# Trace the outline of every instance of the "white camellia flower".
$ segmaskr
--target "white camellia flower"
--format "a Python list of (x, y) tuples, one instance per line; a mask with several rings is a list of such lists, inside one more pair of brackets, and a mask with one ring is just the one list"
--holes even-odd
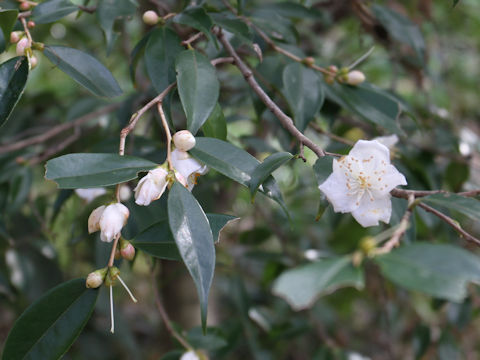
[(187, 351), (189, 352), (185, 352), (181, 357), (180, 360), (200, 360), (199, 356), (193, 351)]
[(387, 148), (391, 149), (398, 143), (399, 139), (397, 135), (395, 134), (393, 134), (393, 135), (377, 137), (372, 140), (375, 140), (386, 146)]
[(377, 141), (358, 140), (348, 155), (333, 161), (333, 173), (319, 187), (333, 206), (335, 211), (344, 213), (351, 212), (354, 218), (364, 227), (378, 225), (380, 220), (389, 224), (392, 208), (390, 191), (397, 186), (407, 184), (405, 177), (390, 162), (390, 154), (388, 148)]
[(135, 189), (135, 199), (136, 204), (145, 206), (149, 205), (153, 201), (159, 199), (164, 192), (167, 186), (167, 178), (168, 172), (163, 168), (160, 167), (153, 170), (150, 170), (147, 175), (142, 178), (138, 183)]
[(103, 205), (93, 210), (88, 220), (88, 228), (89, 234), (100, 230), (101, 232), (100, 237), (103, 242), (111, 242), (115, 237), (119, 235), (129, 216), (129, 211), (127, 207), (120, 203), (114, 203), (107, 206)]
[(175, 169), (187, 181), (186, 187), (191, 191), (196, 183), (196, 178), (201, 175), (205, 174), (208, 170), (207, 166), (200, 164), (197, 160), (193, 158), (185, 151), (183, 151), (177, 148), (171, 152), (171, 156), (172, 164)]
[(93, 199), (106, 193), (106, 189), (104, 188), (90, 188), (82, 189), (84, 188), (79, 188), (74, 190), (77, 195), (88, 203), (90, 203)]

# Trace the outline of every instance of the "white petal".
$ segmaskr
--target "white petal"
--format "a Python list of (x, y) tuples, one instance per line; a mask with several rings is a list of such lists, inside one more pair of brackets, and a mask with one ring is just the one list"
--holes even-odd
[(398, 143), (399, 139), (397, 135), (395, 134), (393, 134), (393, 135), (377, 137), (373, 139), (384, 145), (388, 148), (390, 149), (393, 148), (396, 143)]
[[(207, 171), (206, 166), (201, 165), (197, 160), (188, 155), (188, 153), (176, 149), (171, 153), (172, 163), (173, 167), (186, 179), (192, 174), (198, 173), (199, 174), (203, 174)], [(184, 157), (186, 153), (189, 157)]]
[(149, 173), (140, 180), (135, 190), (135, 202), (139, 205), (147, 206), (153, 201), (159, 199), (165, 190), (167, 185), (167, 181), (166, 178), (168, 173), (165, 169), (161, 168), (157, 168), (157, 169), (149, 171)]
[(364, 227), (375, 226), (379, 224), (379, 221), (382, 221), (386, 223), (390, 223), (391, 211), (392, 213), (391, 198), (389, 194), (387, 194), (384, 196), (376, 198), (372, 200), (368, 194), (364, 194), (360, 202), (360, 206), (356, 210), (352, 211), (353, 217)]
[(405, 176), (398, 171), (393, 165), (388, 165), (386, 169), (387, 174), (383, 175), (383, 179), (382, 181), (385, 185), (384, 190), (381, 192), (387, 193), (388, 191), (388, 193), (394, 188), (399, 185), (407, 185), (407, 182)]
[(125, 224), (128, 218), (129, 214), (128, 208), (124, 205), (120, 203), (116, 203), (107, 206), (103, 212), (99, 222), (101, 231), (101, 240), (103, 241), (110, 242), (120, 233), (122, 228)]
[(200, 360), (200, 359), (197, 354), (193, 351), (187, 351), (189, 352), (185, 352), (181, 357), (180, 360)]
[(79, 189), (75, 189), (75, 193), (81, 198), (85, 200), (89, 203), (90, 202), (97, 197), (102, 195), (106, 193), (106, 189), (104, 188), (87, 188), (85, 189), (81, 188), (77, 188)]
[(386, 164), (390, 164), (390, 154), (388, 148), (375, 140), (370, 141), (364, 140), (358, 140), (349, 153), (349, 156), (361, 160), (373, 158), (375, 164), (381, 163), (383, 160)]
[(101, 216), (105, 209), (105, 205), (103, 205), (93, 210), (88, 219), (88, 230), (89, 234), (100, 230), (100, 225), (99, 223)]
[(341, 213), (350, 212), (354, 210), (359, 206), (356, 203), (356, 198), (348, 195), (348, 189), (346, 186), (346, 180), (344, 176), (339, 171), (334, 171), (327, 179), (327, 180), (320, 185), (319, 188), (325, 195), (330, 203), (333, 205), (335, 212), (343, 212)]

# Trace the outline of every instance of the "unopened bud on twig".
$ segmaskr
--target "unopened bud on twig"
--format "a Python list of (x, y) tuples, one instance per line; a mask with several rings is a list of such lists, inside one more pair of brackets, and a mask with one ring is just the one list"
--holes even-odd
[(19, 6), (20, 10), (24, 11), (28, 11), (29, 10), (31, 6), (28, 1), (24, 1), (22, 2), (21, 2)]
[(131, 243), (123, 239), (121, 239), (120, 242), (120, 250), (121, 256), (125, 259), (129, 261), (133, 260), (135, 256), (135, 249)]
[(28, 38), (24, 37), (18, 41), (16, 48), (16, 53), (18, 56), (22, 56), (25, 55), (25, 49), (29, 47), (30, 46)]
[(176, 148), (182, 151), (189, 151), (195, 146), (196, 142), (195, 138), (191, 132), (187, 130), (182, 130), (178, 132), (176, 132), (173, 136), (173, 141), (175, 145)]
[(353, 71), (352, 71), (347, 74), (347, 78), (346, 82), (350, 85), (358, 85), (364, 82), (366, 78), (362, 71), (355, 70)]
[(23, 32), (21, 31), (12, 31), (10, 35), (10, 43), (17, 43), (20, 39), (23, 34)]
[(106, 266), (105, 268), (96, 270), (97, 271), (92, 272), (87, 276), (86, 283), (86, 287), (89, 288), (96, 288), (100, 287), (103, 283), (106, 275), (107, 270)]
[(32, 56), (29, 58), (30, 64), (31, 69), (33, 69), (37, 66), (38, 62), (38, 61), (37, 57), (33, 56)]
[(35, 23), (35, 22), (31, 20), (27, 22), (27, 27), (30, 28), (34, 28), (36, 24)]
[(143, 22), (148, 25), (153, 26), (157, 24), (159, 20), (159, 17), (155, 11), (149, 10), (150, 11), (146, 11), (143, 15)]

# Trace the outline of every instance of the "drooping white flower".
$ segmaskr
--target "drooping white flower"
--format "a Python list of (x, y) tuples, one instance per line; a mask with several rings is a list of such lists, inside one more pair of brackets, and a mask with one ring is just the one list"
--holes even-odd
[(104, 188), (87, 188), (85, 189), (81, 188), (77, 188), (79, 189), (75, 189), (75, 193), (81, 198), (85, 200), (86, 200), (87, 203), (90, 203), (93, 199), (106, 193), (106, 189)]
[(200, 360), (199, 356), (193, 351), (187, 351), (189, 352), (185, 352), (181, 357), (180, 360)]
[(121, 230), (126, 223), (129, 216), (129, 211), (127, 207), (120, 203), (114, 203), (107, 206), (103, 205), (93, 210), (88, 220), (88, 226), (89, 234), (100, 230), (101, 232), (100, 237), (103, 242), (111, 242), (114, 238), (120, 234)]
[(135, 199), (136, 204), (145, 206), (149, 205), (153, 201), (159, 199), (165, 190), (167, 186), (167, 178), (168, 172), (163, 168), (160, 167), (153, 170), (150, 170), (147, 175), (142, 178), (139, 182), (134, 190), (135, 192)]
[(379, 220), (389, 224), (392, 209), (390, 191), (397, 186), (407, 184), (405, 177), (390, 162), (390, 154), (388, 148), (377, 141), (358, 140), (348, 155), (333, 161), (333, 172), (319, 187), (333, 206), (335, 211), (344, 213), (351, 212), (354, 218), (364, 227), (378, 225)]
[(196, 183), (196, 180), (198, 176), (205, 174), (208, 170), (207, 166), (201, 164), (195, 159), (191, 157), (188, 153), (177, 148), (171, 152), (171, 156), (172, 164), (176, 171), (186, 179), (186, 187), (191, 191)]

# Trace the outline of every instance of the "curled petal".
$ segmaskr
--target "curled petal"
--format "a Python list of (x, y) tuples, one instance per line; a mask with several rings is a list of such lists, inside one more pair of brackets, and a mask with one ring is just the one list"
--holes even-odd
[(165, 190), (167, 185), (167, 177), (168, 173), (165, 169), (161, 168), (157, 168), (157, 169), (149, 171), (149, 173), (140, 180), (136, 188), (134, 189), (136, 202), (139, 205), (147, 206), (153, 201), (159, 199)]
[(89, 234), (100, 230), (100, 219), (106, 207), (107, 206), (103, 205), (93, 210), (88, 219), (88, 230)]
[(196, 182), (196, 176), (205, 174), (208, 170), (208, 167), (199, 163), (196, 159), (192, 158), (187, 152), (176, 149), (171, 153), (172, 164), (174, 168), (186, 179), (188, 189), (191, 191)]

